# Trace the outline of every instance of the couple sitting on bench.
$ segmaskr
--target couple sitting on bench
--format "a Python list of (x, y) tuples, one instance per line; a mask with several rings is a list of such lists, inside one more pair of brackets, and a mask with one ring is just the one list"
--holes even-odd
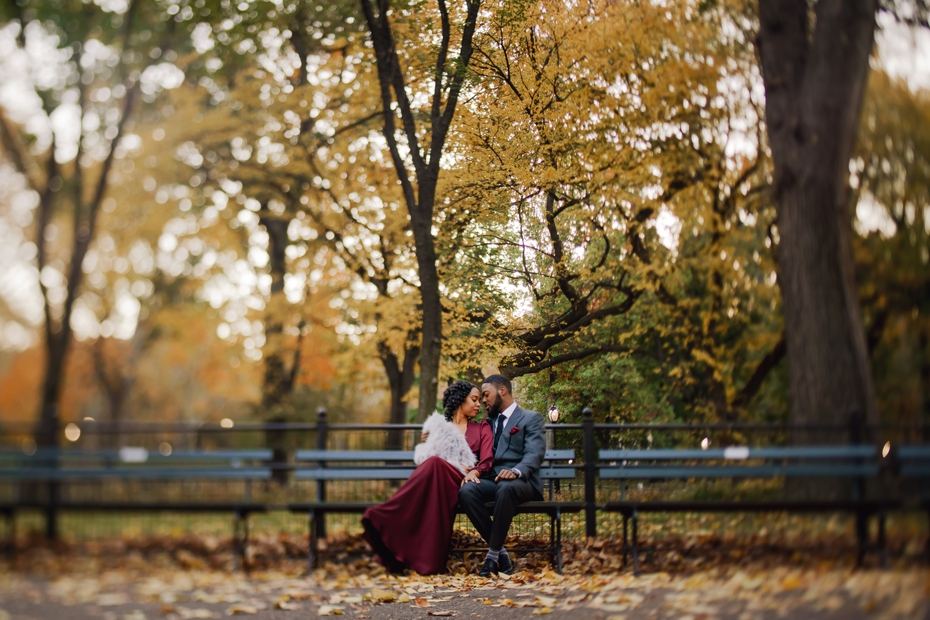
[[(513, 399), (511, 381), (502, 375), (491, 375), (484, 380), (480, 389), (468, 382), (456, 381), (443, 394), (444, 418), (436, 413), (424, 424), (423, 441), (415, 450), (415, 462), (418, 466), (404, 485), (387, 501), (366, 511), (362, 520), (365, 538), (391, 573), (410, 569), (422, 574), (445, 573), (457, 505), (467, 515), (490, 549), (478, 575), (487, 577), (500, 572), (511, 574), (514, 565), (503, 544), (518, 506), (524, 502), (543, 499), (539, 469), (545, 455), (544, 423), (541, 414), (520, 408)], [(479, 412), (479, 400), (485, 405), (486, 419), (480, 422), (473, 421)], [(485, 505), (493, 501), (492, 510)]]

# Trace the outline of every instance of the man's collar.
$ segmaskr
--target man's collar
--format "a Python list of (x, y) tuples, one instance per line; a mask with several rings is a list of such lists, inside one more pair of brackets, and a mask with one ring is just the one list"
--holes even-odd
[(517, 407), (517, 403), (514, 401), (512, 404), (498, 415), (504, 416), (507, 420), (514, 413)]

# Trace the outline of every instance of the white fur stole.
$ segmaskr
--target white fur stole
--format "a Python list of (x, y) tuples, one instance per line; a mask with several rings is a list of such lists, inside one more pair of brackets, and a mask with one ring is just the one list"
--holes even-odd
[(429, 433), (427, 441), (416, 446), (414, 453), (414, 461), (416, 465), (420, 465), (432, 456), (437, 456), (445, 460), (464, 473), (466, 468), (473, 468), (476, 464), (476, 459), (465, 437), (455, 426), (452, 422), (446, 420), (444, 416), (438, 413), (434, 413), (424, 422), (423, 431)]

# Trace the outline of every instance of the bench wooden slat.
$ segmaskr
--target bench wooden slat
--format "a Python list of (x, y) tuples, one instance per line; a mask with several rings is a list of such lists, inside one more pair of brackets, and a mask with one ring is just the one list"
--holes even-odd
[(253, 468), (249, 467), (229, 468), (180, 468), (158, 467), (115, 467), (94, 469), (27, 468), (8, 470), (0, 469), (0, 479), (25, 480), (60, 480), (122, 478), (161, 480), (205, 479), (209, 478), (224, 479), (271, 479), (271, 472), (270, 468)]
[[(47, 449), (39, 448), (34, 454), (28, 455), (19, 450), (1, 452), (0, 458), (28, 462), (55, 460), (71, 460), (120, 461), (121, 457), (120, 451), (114, 450), (88, 451), (74, 450)], [(241, 450), (191, 451), (174, 451), (168, 455), (164, 455), (155, 450), (146, 450), (148, 460), (231, 460), (235, 459), (246, 460), (270, 460), (273, 456), (273, 451), (269, 449), (245, 449)]]
[(896, 456), (900, 459), (930, 459), (930, 445), (908, 445), (906, 446), (899, 446), (896, 450)]
[[(56, 510), (90, 512), (98, 511), (117, 512), (209, 512), (224, 513), (237, 512), (241, 513), (266, 512), (286, 509), (286, 505), (245, 502), (184, 502), (162, 501), (157, 502), (133, 501), (121, 501), (115, 502), (101, 501), (99, 502), (63, 502), (55, 505)], [(48, 507), (47, 502), (39, 501), (25, 501), (13, 504), (7, 503), (0, 503), (0, 512), (22, 508), (43, 509)]]
[[(382, 502), (326, 502), (293, 503), (286, 507), (292, 512), (307, 512), (314, 511), (328, 513), (361, 513), (371, 507), (378, 505)], [(579, 513), (585, 508), (585, 502), (579, 502), (531, 501), (520, 504), (517, 508), (518, 512), (527, 513), (553, 513), (557, 511), (564, 513)], [(489, 508), (493, 508), (493, 502), (489, 502), (485, 505)], [(464, 514), (460, 510), (457, 514)]]
[(600, 450), (599, 459), (608, 461), (621, 460), (725, 460), (752, 458), (777, 459), (802, 459), (868, 458), (877, 456), (877, 447), (870, 446), (814, 446), (751, 448), (735, 446), (730, 448), (701, 450), (697, 449), (618, 450)]
[[(399, 461), (405, 460), (412, 461), (414, 457), (414, 451), (352, 451), (318, 450), (301, 449), (296, 452), (295, 459), (299, 461)], [(558, 450), (546, 450), (544, 461), (560, 460), (566, 461), (575, 459), (575, 451), (571, 449), (562, 449)]]
[(414, 467), (404, 468), (388, 468), (305, 468), (295, 470), (295, 478), (303, 480), (406, 480), (414, 472)]
[(544, 480), (563, 480), (574, 479), (578, 471), (574, 468), (566, 467), (542, 467), (539, 471), (540, 478)]
[(749, 500), (745, 501), (737, 500), (722, 501), (716, 500), (661, 500), (651, 501), (622, 500), (609, 502), (598, 508), (610, 512), (685, 512), (738, 512), (742, 511), (753, 512), (814, 512), (837, 511), (854, 511), (861, 510), (874, 511), (891, 509), (900, 505), (900, 501), (880, 500), (790, 500), (786, 501), (772, 500)]
[(739, 467), (725, 466), (717, 467), (695, 466), (674, 466), (642, 467), (638, 466), (618, 467), (600, 467), (600, 477), (608, 479), (706, 478), (734, 477), (821, 476), (856, 477), (877, 475), (879, 468), (877, 464), (850, 464), (844, 465), (811, 464), (807, 465), (768, 465)]
[(414, 455), (414, 451), (346, 451), (324, 450), (298, 450), (294, 458), (298, 461), (356, 461), (360, 462), (369, 461), (413, 461)]
[(925, 477), (930, 478), (930, 464), (902, 464), (900, 470), (900, 475), (903, 477), (913, 478), (914, 477)]

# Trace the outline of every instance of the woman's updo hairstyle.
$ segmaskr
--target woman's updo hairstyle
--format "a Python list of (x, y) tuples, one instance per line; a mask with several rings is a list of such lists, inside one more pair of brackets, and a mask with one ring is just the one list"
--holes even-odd
[(443, 393), (442, 401), (444, 413), (446, 420), (452, 421), (454, 415), (457, 410), (466, 400), (471, 392), (476, 386), (466, 381), (460, 380), (451, 384)]

